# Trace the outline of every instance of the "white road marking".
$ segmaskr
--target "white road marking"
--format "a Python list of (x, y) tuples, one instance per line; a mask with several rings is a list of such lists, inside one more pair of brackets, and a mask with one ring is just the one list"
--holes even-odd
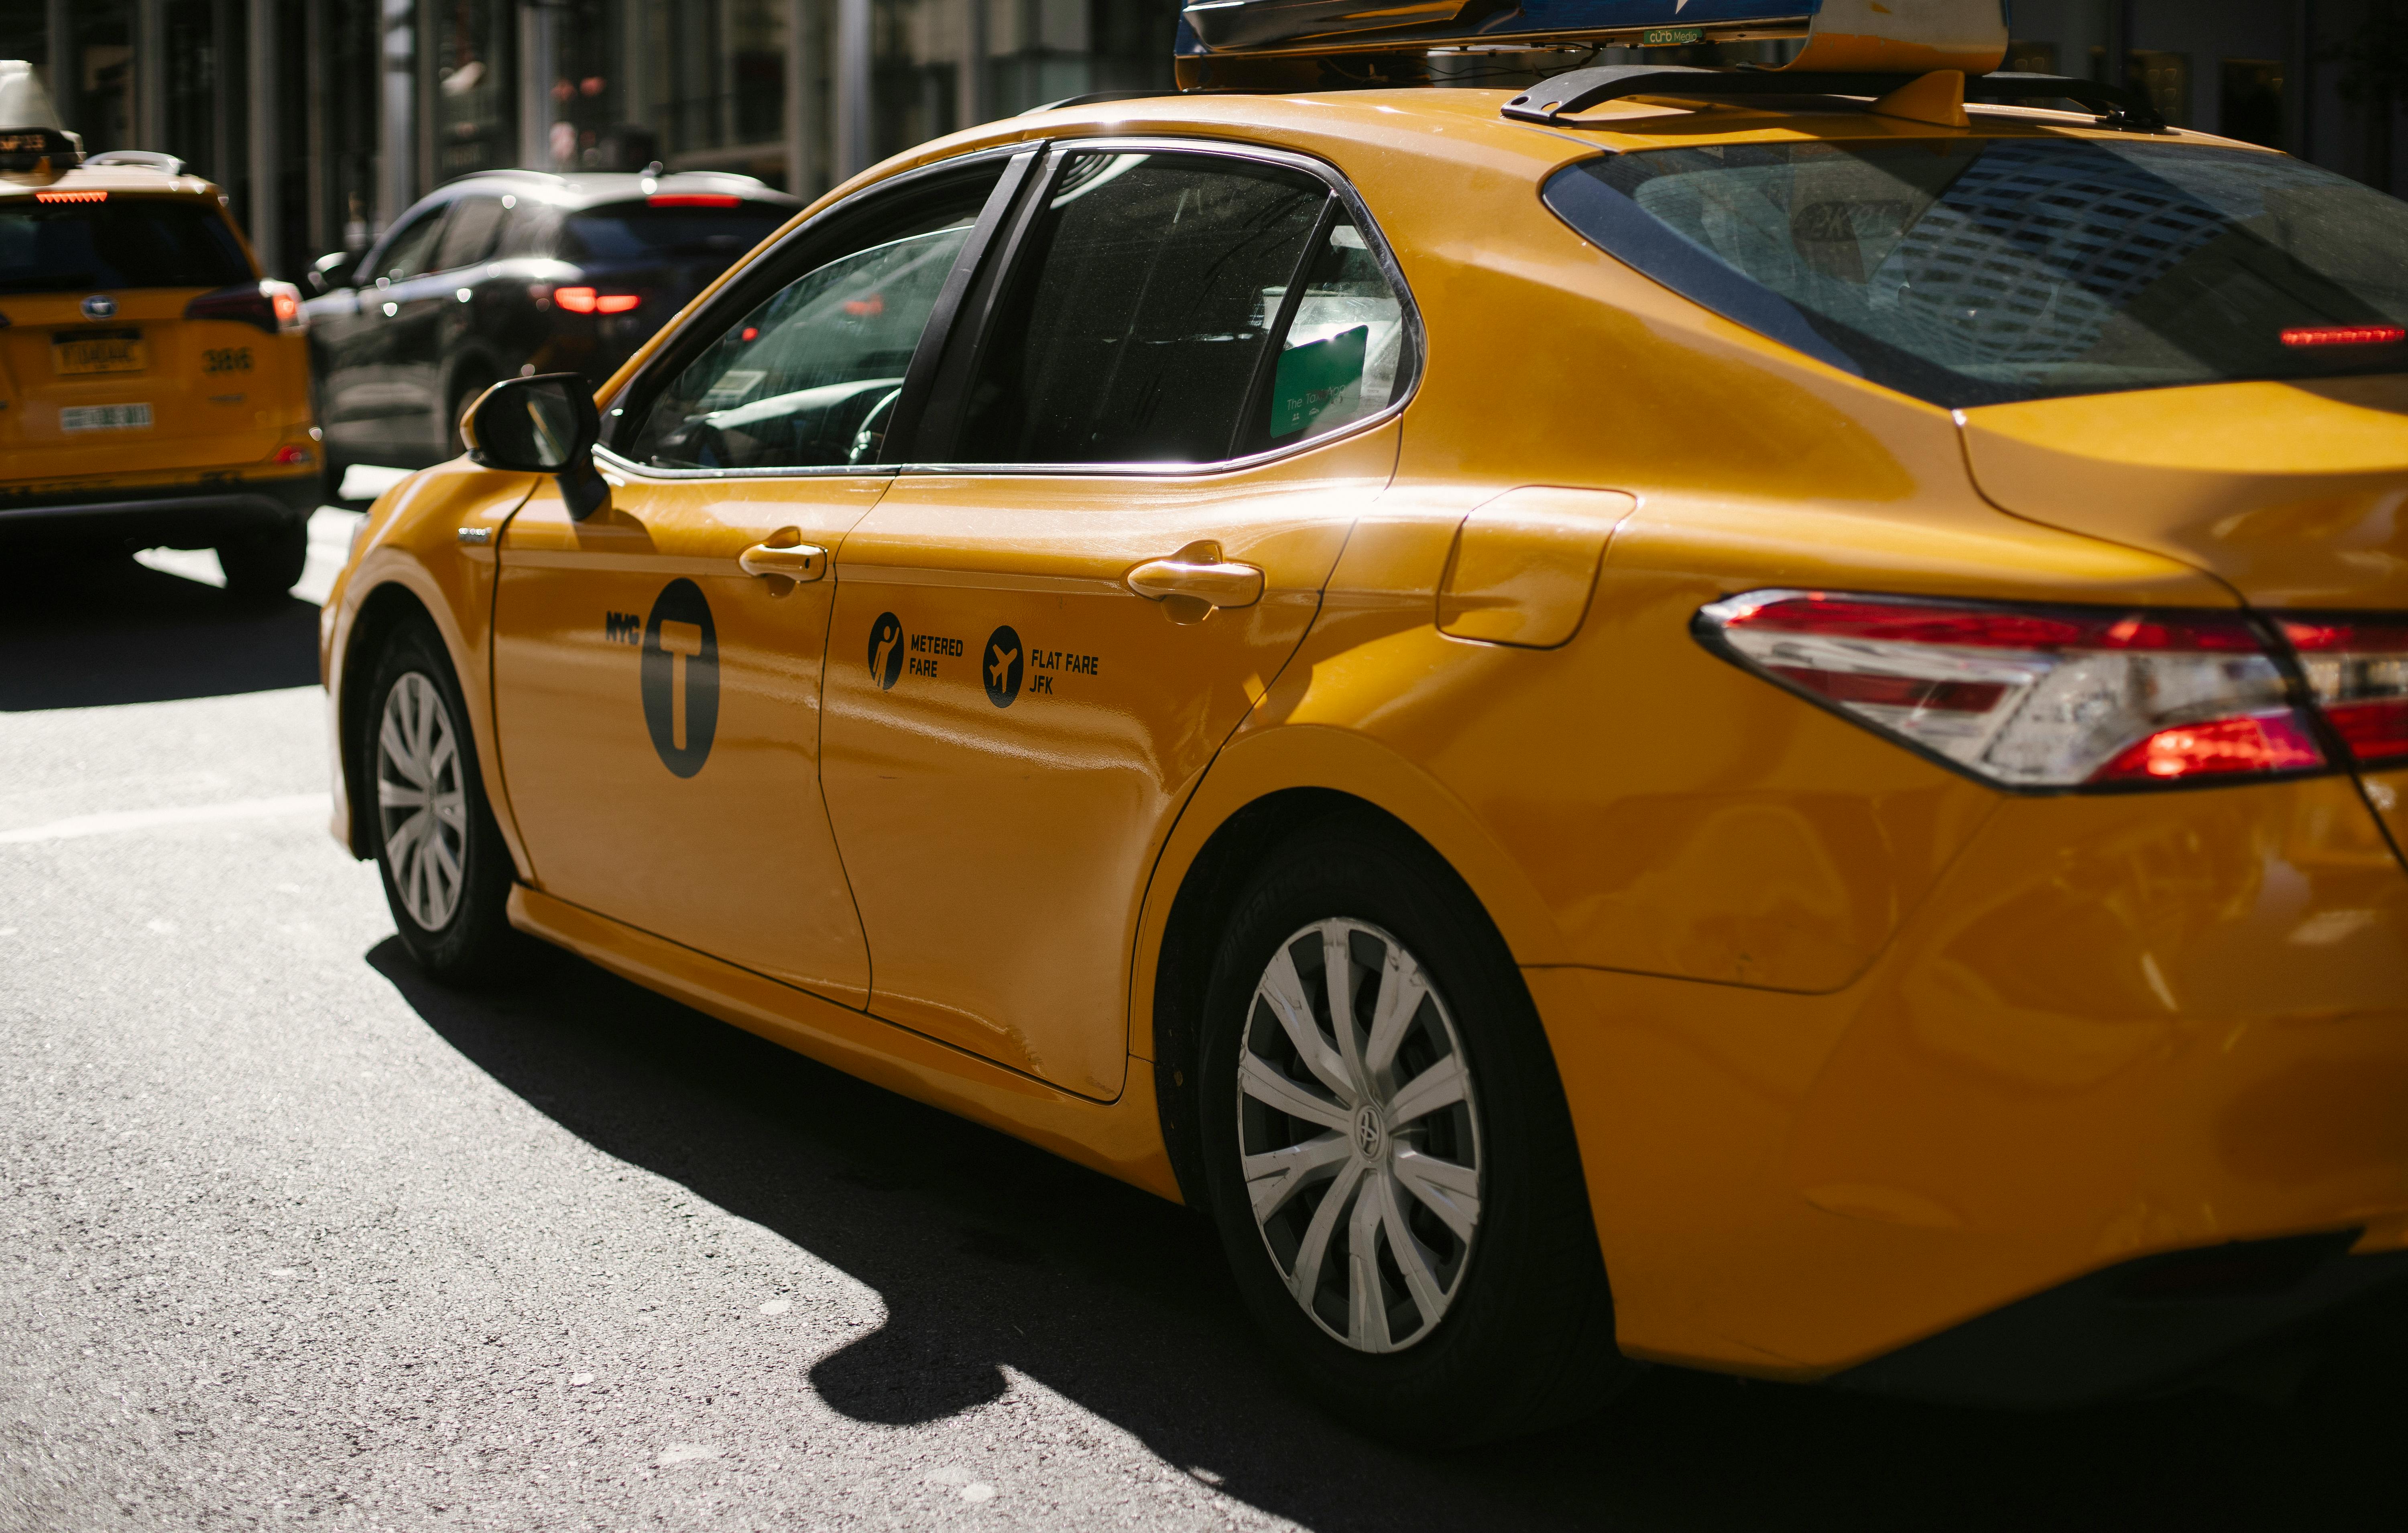
[(0, 844), (37, 843), (175, 825), (277, 817), (332, 809), (328, 794), (320, 792), (215, 804), (111, 812), (71, 817), (43, 824), (0, 832)]
[(348, 500), (373, 500), (416, 470), (357, 464), (347, 466), (344, 478), (338, 489), (341, 498)]

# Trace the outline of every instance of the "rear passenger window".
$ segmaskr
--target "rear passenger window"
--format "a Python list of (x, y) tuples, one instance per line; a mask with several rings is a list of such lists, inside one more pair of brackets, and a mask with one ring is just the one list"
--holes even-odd
[[(1394, 386), (1401, 337), (1400, 308), (1351, 223), (1323, 227), (1333, 199), (1326, 184), (1299, 170), (1200, 153), (1082, 153), (1069, 155), (1004, 296), (971, 387), (953, 461), (1004, 464), (1211, 462), (1274, 441), (1296, 440), (1383, 407)], [(1286, 345), (1274, 351), (1273, 338), (1289, 317)], [(1286, 302), (1302, 271), (1305, 292)]]
[(1380, 412), (1394, 401), (1405, 380), (1406, 335), (1402, 304), (1358, 227), (1351, 221), (1335, 222), (1319, 245), (1280, 346), (1260, 440), (1240, 442), (1240, 450), (1300, 441)]

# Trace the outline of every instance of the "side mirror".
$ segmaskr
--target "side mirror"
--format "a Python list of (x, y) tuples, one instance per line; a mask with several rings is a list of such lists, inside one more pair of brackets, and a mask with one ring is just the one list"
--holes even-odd
[(581, 380), (571, 372), (507, 380), (491, 387), (467, 408), (462, 424), (472, 462), (500, 469), (554, 474), (571, 518), (581, 522), (609, 504), (609, 488), (591, 461), (599, 436), (599, 415)]
[(351, 286), (351, 274), (358, 257), (358, 253), (346, 251), (332, 252), (322, 256), (313, 263), (306, 275), (305, 280), (314, 295), (322, 295), (337, 289)]

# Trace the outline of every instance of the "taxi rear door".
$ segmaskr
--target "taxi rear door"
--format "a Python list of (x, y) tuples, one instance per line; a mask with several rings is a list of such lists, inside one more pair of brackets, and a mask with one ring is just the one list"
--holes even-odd
[(806, 231), (733, 285), (658, 357), (617, 405), (618, 451), (597, 455), (613, 487), (609, 508), (574, 521), (550, 484), (512, 519), (502, 543), (494, 623), (497, 731), (509, 796), (540, 889), (566, 901), (853, 1007), (867, 1000), (870, 961), (821, 799), (820, 678), (833, 591), (828, 557), (887, 488), (892, 471), (876, 466), (877, 408), (896, 394), (939, 297), (1003, 168), (998, 162), (923, 181)]
[(972, 466), (908, 469), (841, 548), (824, 716), (826, 795), (876, 966), (872, 1011), (1079, 1094), (1109, 1100), (1125, 1083), (1130, 942), (1151, 865), (1193, 784), (1300, 641), (1354, 518), (1394, 470), (1395, 423), (1367, 424), (1310, 448), (1307, 438), (1377, 415), (1395, 395), (1405, 336), (1398, 296), (1376, 268), (1354, 323), (1330, 282), (1315, 313), (1297, 275), (1370, 257), (1361, 222), (1317, 171), (1279, 155), (1198, 152), (1188, 149), (1063, 150), (1018, 211), (1011, 269), (974, 293), (910, 452)]

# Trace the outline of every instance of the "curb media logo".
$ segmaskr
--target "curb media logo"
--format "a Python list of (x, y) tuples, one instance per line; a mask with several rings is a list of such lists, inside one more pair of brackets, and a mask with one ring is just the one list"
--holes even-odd
[(706, 598), (694, 581), (681, 578), (664, 588), (645, 622), (639, 665), (641, 700), (650, 737), (665, 766), (679, 778), (692, 778), (703, 767), (713, 742), (719, 701), (715, 626)]
[(1025, 666), (1024, 646), (1015, 630), (1008, 625), (996, 628), (986, 643), (982, 657), (982, 672), (988, 699), (998, 709), (1010, 707), (1021, 691)]
[(890, 690), (895, 686), (901, 673), (905, 649), (902, 627), (896, 614), (889, 611), (881, 614), (870, 629), (867, 655), (868, 673), (881, 690)]

